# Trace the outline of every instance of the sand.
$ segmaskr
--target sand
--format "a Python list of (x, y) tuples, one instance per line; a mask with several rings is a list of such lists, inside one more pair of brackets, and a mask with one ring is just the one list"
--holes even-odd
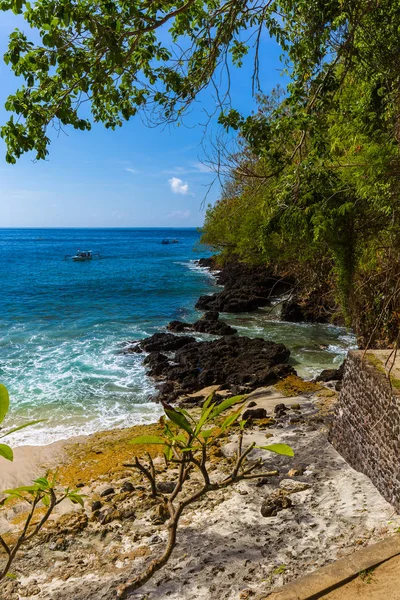
[[(179, 528), (177, 546), (169, 563), (131, 599), (144, 600), (261, 600), (272, 589), (350, 553), (357, 548), (380, 540), (400, 526), (400, 519), (394, 510), (381, 496), (366, 476), (353, 470), (327, 441), (327, 425), (332, 397), (302, 396), (287, 398), (271, 388), (256, 391), (250, 399), (271, 411), (277, 403), (300, 404), (300, 411), (289, 411), (287, 419), (275, 426), (255, 425), (246, 431), (245, 443), (288, 443), (295, 449), (295, 459), (274, 455), (263, 450), (254, 450), (250, 459), (262, 458), (266, 470), (278, 467), (280, 475), (260, 486), (255, 481), (241, 482), (228, 489), (214, 492), (186, 510)], [(145, 491), (135, 492), (120, 502), (120, 506), (131, 505), (136, 513), (129, 519), (116, 519), (105, 525), (91, 518), (90, 504), (105, 487), (112, 485), (117, 493), (128, 475), (109, 470), (86, 484), (81, 490), (87, 496), (85, 512), (74, 512), (68, 522), (56, 522), (39, 544), (32, 545), (15, 563), (16, 582), (8, 582), (0, 595), (3, 600), (114, 600), (116, 586), (134, 573), (139, 572), (151, 559), (162, 551), (166, 537), (166, 525), (154, 523), (154, 505)], [(304, 489), (290, 495), (294, 506), (266, 519), (260, 512), (262, 502), (275, 490), (288, 488), (294, 482)], [(45, 448), (33, 450), (21, 449), (19, 477), (39, 469), (49, 450)], [(234, 433), (221, 450), (227, 457), (233, 452), (236, 441)], [(101, 447), (103, 437), (98, 434), (84, 442)], [(303, 475), (292, 477), (288, 474), (295, 465), (303, 468)], [(177, 476), (173, 472), (161, 470), (161, 477), (169, 481)], [(135, 475), (130, 479), (138, 489), (147, 484)], [(220, 478), (223, 474), (215, 463), (211, 477)], [(61, 447), (51, 456), (55, 457), (66, 448)], [(196, 486), (196, 475), (189, 484)]]

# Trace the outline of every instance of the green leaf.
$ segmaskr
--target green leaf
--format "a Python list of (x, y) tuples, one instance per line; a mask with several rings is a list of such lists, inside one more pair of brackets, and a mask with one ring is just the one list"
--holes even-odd
[(194, 434), (196, 436), (198, 435), (201, 430), (203, 426), (207, 421), (209, 417), (215, 406), (214, 404), (210, 404), (212, 405), (205, 409), (204, 411), (204, 407), (199, 421), (197, 424)]
[(211, 416), (212, 419), (216, 417), (224, 411), (236, 404), (244, 402), (247, 396), (245, 395), (237, 395), (239, 396), (234, 396), (224, 401), (216, 407)]
[(4, 444), (0, 444), (0, 456), (10, 461), (13, 461), (13, 451), (8, 445)]
[(164, 405), (164, 409), (166, 414), (171, 421), (180, 428), (185, 430), (189, 435), (193, 435), (193, 431), (188, 421), (184, 415), (179, 411), (173, 408), (168, 405)]
[(202, 407), (202, 414), (208, 407), (212, 401), (214, 397), (215, 393), (216, 392), (212, 392), (207, 398), (204, 403)]
[(48, 495), (45, 495), (42, 499), (42, 501), (44, 505), (44, 506), (48, 507), (50, 504), (50, 500)]
[(151, 435), (142, 435), (144, 436), (139, 436), (129, 441), (131, 442), (128, 443), (135, 444), (147, 444), (145, 445), (152, 444), (165, 445), (166, 441), (162, 438), (157, 436)]
[(39, 485), (41, 487), (48, 489), (50, 486), (49, 481), (45, 478), (39, 478), (34, 480), (34, 483)]
[(241, 407), (238, 411), (228, 416), (222, 424), (221, 427), (222, 431), (225, 431), (225, 429), (229, 428), (239, 417), (242, 411)]
[(10, 403), (9, 400), (9, 396), (7, 388), (2, 384), (0, 384), (0, 423), (3, 421), (8, 412)]
[(7, 431), (1, 435), (0, 434), (0, 438), (6, 437), (6, 436), (10, 435), (10, 434), (23, 429), (27, 427), (41, 422), (45, 422), (47, 420), (43, 419), (45, 420), (37, 420), (26, 423)]
[(272, 445), (262, 446), (256, 446), (257, 448), (270, 451), (278, 454), (287, 456), (292, 457), (294, 456), (294, 452), (292, 448), (288, 445), (284, 444), (270, 444)]
[(172, 459), (173, 455), (173, 452), (171, 447), (169, 446), (165, 446), (164, 450), (164, 454), (167, 462), (168, 462)]
[(69, 492), (68, 497), (72, 502), (74, 504), (80, 504), (83, 508), (84, 506), (84, 502), (83, 497), (75, 493), (70, 493)]

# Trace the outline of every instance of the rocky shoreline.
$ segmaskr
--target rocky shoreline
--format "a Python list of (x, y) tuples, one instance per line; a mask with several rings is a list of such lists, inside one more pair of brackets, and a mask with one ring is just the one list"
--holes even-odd
[[(390, 505), (383, 500), (367, 478), (351, 469), (328, 442), (327, 433), (336, 397), (335, 385), (325, 381), (339, 381), (344, 369), (324, 371), (316, 384), (299, 379), (289, 362), (290, 352), (283, 344), (241, 336), (221, 319), (216, 306), (233, 311), (254, 310), (269, 303), (273, 294), (288, 292), (290, 282), (256, 268), (232, 266), (218, 274), (218, 281), (225, 289), (199, 299), (205, 313), (196, 323), (170, 322), (168, 330), (131, 344), (125, 351), (143, 353), (148, 375), (158, 383), (158, 399), (180, 402), (195, 420), (199, 415), (199, 407), (212, 391), (217, 402), (236, 394), (245, 394), (241, 418), (246, 419), (244, 444), (290, 444), (295, 452), (295, 460), (254, 448), (249, 455), (249, 462), (261, 460), (263, 468), (277, 474), (267, 480), (239, 482), (229, 489), (213, 492), (186, 509), (178, 533), (178, 544), (168, 564), (132, 598), (143, 600), (264, 600), (271, 589), (380, 538), (399, 525)], [(146, 478), (130, 467), (133, 459), (150, 452), (165, 495), (174, 490), (178, 471), (174, 463), (165, 464), (159, 445), (134, 446), (129, 442), (138, 435), (161, 435), (163, 422), (100, 433), (77, 440), (69, 440), (56, 451), (59, 484), (79, 489), (86, 499), (84, 509), (64, 500), (37, 539), (32, 540), (18, 556), (13, 568), (17, 578), (0, 584), (0, 596), (7, 600), (113, 600), (118, 585), (141, 570), (163, 550), (167, 532), (161, 504), (152, 497)], [(210, 457), (211, 480), (224, 479), (234, 461), (238, 435), (234, 428)], [(22, 524), (27, 507), (18, 502), (0, 510), (0, 524), (11, 538)], [(44, 452), (29, 468), (36, 476), (57, 468), (50, 452), (46, 461)], [(194, 472), (188, 485), (191, 489), (200, 484), (200, 473)], [(208, 334), (212, 339), (197, 340), (192, 334)], [(209, 259), (200, 265), (215, 268)], [(20, 452), (23, 462), (30, 453)], [(244, 295), (252, 298), (246, 306)]]
[[(219, 268), (215, 257), (199, 259), (198, 265), (211, 271), (215, 275), (217, 284), (223, 286), (223, 290), (199, 298), (195, 306), (204, 313), (203, 317), (194, 323), (172, 321), (167, 326), (168, 332), (157, 333), (146, 339), (132, 344), (124, 349), (126, 353), (148, 353), (144, 361), (148, 375), (155, 381), (158, 392), (155, 400), (188, 401), (187, 397), (206, 387), (216, 385), (221, 386), (229, 394), (249, 393), (261, 386), (272, 385), (287, 376), (297, 374), (288, 363), (290, 352), (284, 345), (258, 338), (254, 339), (238, 335), (238, 331), (220, 319), (220, 312), (229, 313), (251, 312), (270, 304), (272, 299), (281, 298), (283, 319), (295, 321), (325, 322), (326, 316), (313, 315), (311, 305), (301, 304), (291, 296), (296, 283), (290, 278), (277, 276), (265, 267), (253, 266), (233, 262)], [(323, 380), (341, 380), (342, 371), (333, 369), (321, 374)], [(187, 333), (199, 333), (213, 335), (216, 339), (199, 341)]]

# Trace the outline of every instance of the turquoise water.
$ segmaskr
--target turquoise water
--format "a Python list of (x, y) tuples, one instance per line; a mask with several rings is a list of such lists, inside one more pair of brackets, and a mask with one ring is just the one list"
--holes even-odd
[[(198, 247), (199, 234), (193, 229), (166, 230), (156, 229), (82, 229), (4, 230), (0, 231), (0, 380), (10, 389), (12, 404), (12, 424), (18, 424), (26, 419), (47, 418), (46, 422), (18, 433), (12, 442), (42, 444), (79, 434), (151, 421), (160, 414), (160, 407), (149, 400), (155, 388), (145, 374), (140, 355), (125, 355), (121, 352), (128, 341), (141, 339), (157, 331), (173, 319), (192, 320), (201, 316), (193, 308), (199, 295), (215, 291), (215, 279), (206, 271), (193, 263), (199, 256), (207, 256), (207, 250)], [(294, 350), (293, 359), (301, 373), (308, 375), (340, 360), (353, 338), (341, 329), (318, 326), (282, 324), (264, 310), (252, 315), (229, 316), (243, 334), (259, 335), (285, 343)], [(77, 249), (99, 252), (102, 259), (79, 263), (63, 260), (66, 254), (74, 254)], [(178, 244), (161, 245), (164, 237), (180, 239)]]

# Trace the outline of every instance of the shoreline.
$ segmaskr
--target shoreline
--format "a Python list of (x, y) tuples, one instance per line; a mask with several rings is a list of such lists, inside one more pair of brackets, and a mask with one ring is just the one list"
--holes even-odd
[[(205, 272), (214, 279), (213, 292), (206, 296), (200, 296), (196, 303), (196, 307), (205, 304), (227, 294), (230, 305), (233, 297), (233, 307), (230, 313), (224, 313), (225, 317), (230, 316), (234, 317), (238, 308), (242, 308), (244, 302), (248, 304), (248, 309), (246, 313), (250, 318), (259, 312), (259, 304), (263, 305), (266, 301), (270, 302), (270, 290), (268, 286), (266, 293), (260, 291), (265, 285), (265, 275), (267, 280), (272, 279), (272, 290), (277, 291), (276, 282), (283, 286), (280, 290), (283, 294), (288, 283), (282, 282), (280, 278), (266, 271), (260, 275), (260, 268), (255, 268), (255, 281), (249, 291), (247, 282), (249, 277), (249, 270), (248, 266), (229, 265), (225, 267), (216, 266), (215, 256), (206, 259), (201, 258), (194, 261), (195, 268)], [(97, 433), (115, 431), (126, 429), (126, 426), (112, 426), (111, 428), (103, 429), (88, 433), (79, 433), (51, 442), (47, 442), (39, 445), (22, 442), (19, 446), (17, 434), (12, 441), (12, 445), (16, 450), (27, 447), (38, 448), (50, 448), (57, 443), (61, 446), (92, 435)], [(140, 425), (150, 425), (155, 423), (160, 415), (151, 415), (142, 423), (129, 423), (128, 428)], [(168, 326), (158, 328), (162, 336), (167, 331), (193, 335), (192, 330), (174, 330)], [(145, 375), (151, 382), (153, 386), (160, 382), (149, 374), (147, 369)], [(236, 337), (246, 338), (247, 334), (240, 325)], [(292, 324), (297, 327), (299, 323), (286, 321), (288, 327)], [(129, 346), (129, 342), (123, 342), (124, 348), (124, 353)], [(204, 342), (204, 337), (196, 340), (197, 343)], [(301, 328), (311, 323), (300, 323)], [(326, 324), (327, 327), (338, 327), (333, 324)], [(153, 399), (152, 403), (157, 407), (158, 402)], [(224, 322), (219, 320), (218, 324), (226, 326)], [(221, 338), (222, 333), (217, 331), (216, 335)], [(182, 323), (178, 321), (173, 321), (169, 324)], [(197, 390), (191, 390), (196, 392), (204, 386), (199, 386)], [(186, 323), (184, 327), (190, 327)], [(210, 333), (206, 329), (204, 333)], [(35, 452), (40, 456), (41, 452)], [(209, 307), (205, 306), (203, 311)], [(202, 323), (203, 319), (197, 322)], [(200, 332), (205, 330), (200, 328)]]
[[(267, 411), (268, 419), (254, 420), (245, 429), (244, 443), (288, 443), (294, 448), (295, 458), (282, 457), (260, 450), (253, 450), (250, 461), (262, 457), (264, 470), (278, 469), (278, 475), (263, 483), (255, 481), (240, 482), (231, 488), (210, 494), (185, 511), (178, 533), (178, 544), (169, 562), (138, 594), (153, 600), (237, 600), (240, 596), (260, 600), (271, 590), (304, 574), (384, 538), (400, 525), (400, 518), (380, 495), (366, 476), (353, 470), (328, 442), (327, 433), (337, 392), (322, 385), (302, 391), (280, 385), (258, 389), (247, 397), (243, 410), (253, 403)], [(118, 584), (139, 571), (163, 550), (166, 537), (166, 526), (157, 519), (157, 502), (151, 499), (146, 479), (123, 465), (134, 456), (142, 456), (145, 448), (129, 444), (129, 440), (140, 434), (160, 434), (161, 424), (96, 433), (73, 443), (69, 439), (62, 448), (63, 458), (58, 470), (60, 483), (77, 487), (85, 497), (85, 509), (64, 502), (40, 535), (17, 559), (13, 568), (18, 580), (1, 584), (4, 600), (30, 598), (33, 584), (41, 600), (112, 600)], [(237, 433), (233, 430), (227, 439), (221, 441), (220, 453), (210, 460), (212, 478), (223, 478), (236, 445)], [(278, 494), (290, 494), (291, 505), (271, 516), (259, 514), (264, 502)], [(161, 481), (173, 482), (177, 475), (173, 464), (166, 468), (158, 446), (149, 447)], [(0, 513), (0, 524), (14, 530), (20, 521), (21, 509), (17, 504)], [(286, 405), (285, 413), (278, 417), (274, 407)], [(132, 491), (121, 493), (128, 481), (133, 487)], [(93, 512), (92, 502), (100, 502), (100, 511)], [(199, 484), (198, 477), (194, 472), (190, 485)]]

